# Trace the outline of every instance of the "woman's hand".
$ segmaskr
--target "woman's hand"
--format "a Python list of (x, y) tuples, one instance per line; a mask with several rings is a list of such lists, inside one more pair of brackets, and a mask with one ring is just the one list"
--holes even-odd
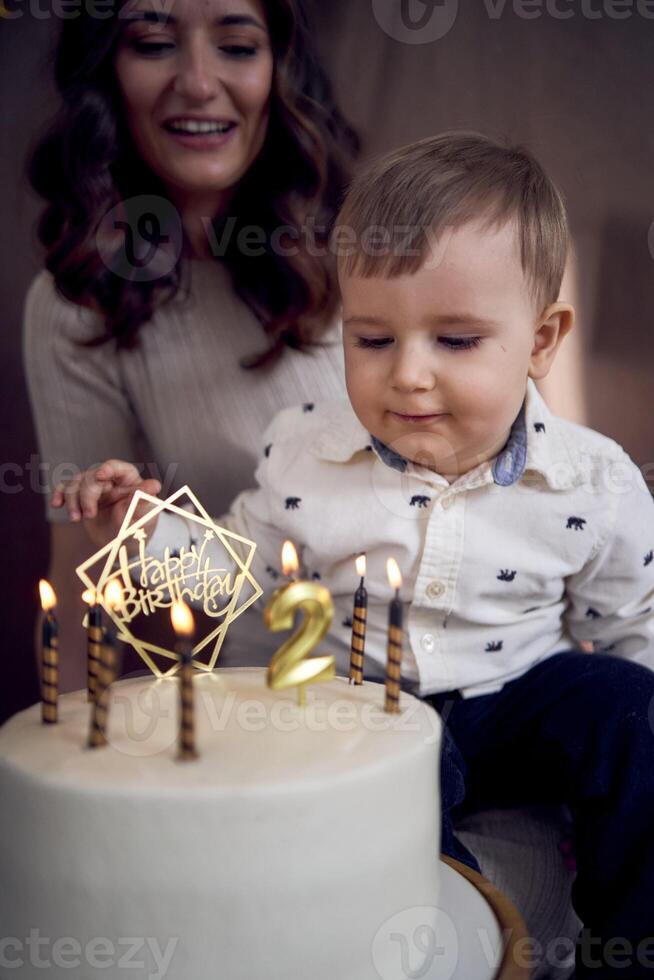
[[(84, 526), (94, 544), (101, 548), (113, 539), (120, 529), (134, 493), (139, 490), (155, 496), (161, 489), (160, 481), (152, 479), (143, 479), (134, 465), (124, 461), (111, 459), (96, 468), (87, 470), (70, 480), (60, 483), (52, 493), (51, 503), (54, 508), (65, 507), (71, 522), (76, 523), (84, 520)], [(141, 502), (134, 514), (134, 521), (147, 514), (152, 507), (146, 502)], [(154, 531), (157, 518), (153, 518), (149, 526), (150, 534)]]

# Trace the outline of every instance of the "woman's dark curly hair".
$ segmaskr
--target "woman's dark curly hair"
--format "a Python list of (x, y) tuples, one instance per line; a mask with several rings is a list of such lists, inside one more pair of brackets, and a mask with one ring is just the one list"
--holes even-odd
[[(349, 176), (349, 167), (359, 148), (358, 137), (336, 107), (329, 80), (316, 59), (302, 0), (264, 0), (275, 67), (266, 140), (260, 154), (234, 190), (227, 214), (212, 219), (217, 241), (229, 220), (231, 228), (221, 260), (229, 268), (235, 290), (259, 318), (269, 339), (268, 350), (248, 362), (248, 367), (264, 363), (288, 346), (301, 348), (317, 340), (334, 315), (338, 303), (334, 264), (329, 257), (328, 236)], [(167, 197), (164, 186), (139, 158), (128, 132), (113, 68), (114, 51), (122, 26), (119, 9), (110, 20), (94, 18), (83, 7), (78, 18), (64, 21), (55, 57), (55, 79), (63, 104), (60, 114), (31, 154), (27, 172), (33, 188), (48, 202), (38, 224), (38, 236), (46, 251), (45, 263), (63, 297), (101, 313), (107, 330), (97, 343), (113, 338), (123, 347), (134, 343), (140, 326), (150, 320), (156, 306), (171, 299), (183, 284), (180, 260), (165, 274), (144, 282), (116, 273), (98, 251), (97, 236), (103, 217), (121, 202), (143, 194)], [(294, 229), (295, 250), (263, 248), (257, 256), (238, 248), (238, 232), (249, 225), (262, 229), (267, 239), (283, 225)], [(316, 250), (302, 247), (307, 222), (315, 228)]]

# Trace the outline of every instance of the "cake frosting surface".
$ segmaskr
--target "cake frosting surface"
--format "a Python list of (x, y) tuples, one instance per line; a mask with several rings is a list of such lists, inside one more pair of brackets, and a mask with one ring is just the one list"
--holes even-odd
[[(380, 948), (379, 935), (385, 923), (407, 908), (436, 911), (438, 892), (440, 719), (431, 707), (403, 692), (400, 715), (383, 713), (384, 685), (367, 682), (356, 688), (340, 677), (307, 688), (307, 706), (300, 708), (294, 691), (271, 692), (261, 668), (236, 668), (195, 675), (197, 761), (177, 761), (178, 679), (134, 678), (115, 684), (112, 693), (107, 747), (87, 749), (90, 708), (84, 691), (59, 697), (59, 725), (43, 726), (38, 704), (14, 717), (0, 731), (0, 920), (4, 936), (14, 937), (12, 976), (35, 976), (29, 937), (36, 930), (51, 943), (39, 955), (50, 956), (49, 978), (120, 978), (121, 939), (142, 943), (127, 975), (174, 980), (305, 980), (371, 980), (392, 977), (398, 950)], [(104, 941), (104, 957), (97, 954), (97, 940)], [(57, 940), (67, 954), (55, 956)]]

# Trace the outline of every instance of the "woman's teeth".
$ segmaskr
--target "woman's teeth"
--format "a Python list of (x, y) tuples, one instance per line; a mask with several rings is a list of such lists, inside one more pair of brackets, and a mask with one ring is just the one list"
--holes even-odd
[(174, 120), (166, 124), (171, 131), (197, 134), (218, 133), (225, 133), (234, 126), (234, 123), (228, 122), (203, 121), (195, 120), (181, 120)]

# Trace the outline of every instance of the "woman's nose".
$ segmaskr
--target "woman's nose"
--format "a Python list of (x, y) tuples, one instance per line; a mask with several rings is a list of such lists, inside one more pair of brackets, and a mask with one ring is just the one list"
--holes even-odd
[(220, 89), (222, 83), (215, 48), (199, 39), (181, 47), (178, 62), (174, 86), (176, 93), (188, 99), (198, 101), (205, 101), (215, 96)]

